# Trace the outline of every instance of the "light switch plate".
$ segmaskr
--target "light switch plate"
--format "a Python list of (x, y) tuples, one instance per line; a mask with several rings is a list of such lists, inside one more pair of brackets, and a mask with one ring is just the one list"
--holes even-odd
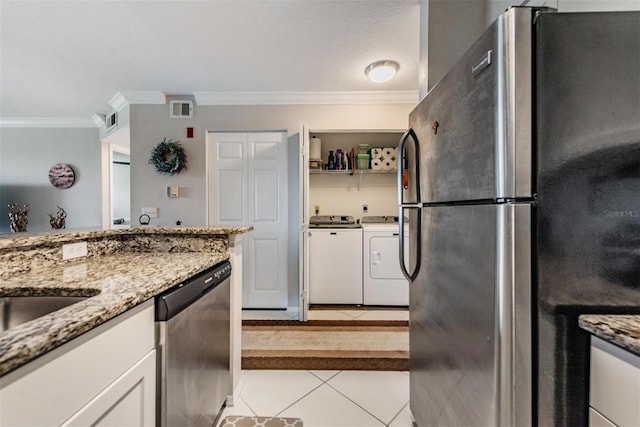
[(62, 259), (67, 260), (82, 257), (86, 257), (88, 253), (87, 242), (83, 241), (82, 242), (72, 243), (62, 245)]

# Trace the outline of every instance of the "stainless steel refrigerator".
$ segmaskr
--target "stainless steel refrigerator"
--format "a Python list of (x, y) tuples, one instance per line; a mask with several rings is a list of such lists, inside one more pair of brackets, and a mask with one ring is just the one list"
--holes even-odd
[[(574, 426), (587, 424), (589, 336), (577, 326), (580, 313), (640, 313), (640, 13), (557, 13), (546, 9), (512, 8), (499, 17), (410, 114), (410, 126), (400, 143), (402, 169), (399, 173), (401, 231), (408, 220), (411, 236), (401, 240), (400, 263), (410, 285), (410, 408), (418, 426)], [(408, 250), (410, 262), (402, 261)]]

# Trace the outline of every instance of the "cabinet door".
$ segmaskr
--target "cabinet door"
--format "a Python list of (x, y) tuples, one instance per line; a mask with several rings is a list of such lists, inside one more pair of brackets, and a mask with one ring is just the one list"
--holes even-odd
[(309, 282), (310, 304), (362, 304), (363, 300), (362, 287), (362, 237), (361, 230), (332, 230), (328, 229), (319, 231), (313, 230), (309, 232)]
[(153, 427), (155, 423), (155, 404), (156, 396), (155, 365), (156, 351), (152, 350), (143, 358), (63, 424), (64, 427), (79, 426), (124, 426)]
[(616, 425), (623, 426), (640, 426), (640, 357), (618, 347), (597, 337), (591, 336), (590, 365), (590, 380), (589, 405)]

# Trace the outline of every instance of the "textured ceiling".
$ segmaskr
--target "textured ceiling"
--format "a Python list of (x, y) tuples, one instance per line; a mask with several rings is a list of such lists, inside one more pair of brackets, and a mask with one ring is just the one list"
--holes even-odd
[[(108, 102), (118, 91), (161, 91), (168, 95), (202, 92), (381, 91), (418, 91), (419, 35), (419, 0), (370, 0), (348, 1), (329, 0), (137, 1), (39, 1), (1, 0), (0, 5), (0, 118), (87, 118), (96, 113), (107, 113), (111, 109)], [(390, 82), (376, 85), (365, 78), (364, 69), (369, 63), (381, 59), (391, 59), (400, 63), (399, 74)]]

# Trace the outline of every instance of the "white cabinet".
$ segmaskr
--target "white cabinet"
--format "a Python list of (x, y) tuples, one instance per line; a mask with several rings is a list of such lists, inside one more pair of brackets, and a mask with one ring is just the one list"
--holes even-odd
[(111, 425), (125, 425), (151, 427), (155, 425), (155, 378), (154, 321), (153, 301), (149, 301), (101, 325), (24, 366), (0, 378), (0, 425), (5, 426)]
[(363, 304), (362, 283), (362, 229), (313, 229), (308, 231), (309, 239), (309, 301), (313, 304)]
[(590, 367), (590, 409), (589, 422), (591, 427), (606, 426), (616, 426), (623, 427), (640, 425), (640, 357), (592, 335), (591, 340)]
[(145, 427), (154, 425), (155, 401), (155, 370), (156, 350), (150, 352), (74, 415), (63, 426), (75, 426), (79, 427), (86, 426), (130, 426)]

